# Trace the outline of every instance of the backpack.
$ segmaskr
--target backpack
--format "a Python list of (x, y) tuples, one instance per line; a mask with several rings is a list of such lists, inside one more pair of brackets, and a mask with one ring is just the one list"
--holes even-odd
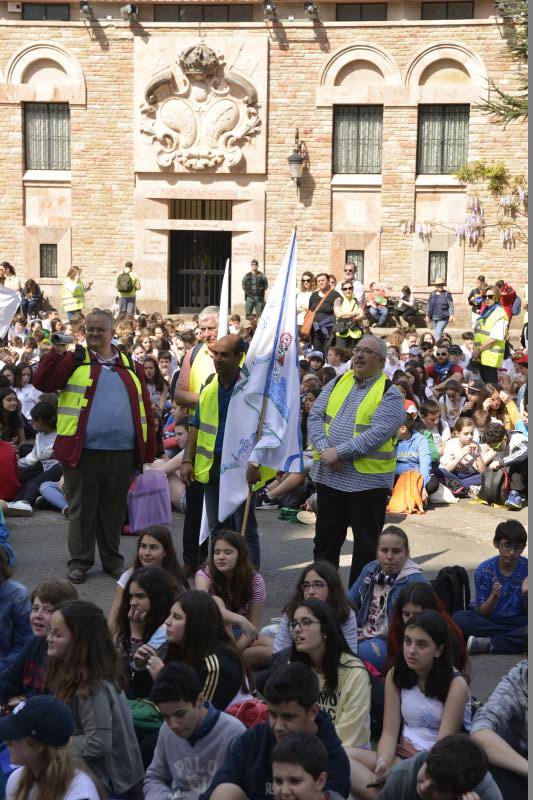
[(403, 473), (399, 476), (394, 487), (393, 492), (386, 509), (388, 513), (415, 514), (425, 514), (421, 493), (424, 487), (422, 474), (414, 469)]
[(522, 307), (522, 303), (521, 299), (517, 294), (516, 297), (511, 307), (511, 312), (513, 316), (519, 315), (521, 313)]
[(463, 611), (469, 608), (471, 599), (469, 578), (465, 569), (461, 566), (455, 565), (455, 566), (442, 568), (438, 573), (436, 577), (431, 583), (436, 593), (445, 605), (450, 615), (458, 611)]
[(481, 488), (476, 498), (489, 505), (497, 505), (504, 506), (508, 496), (510, 483), (507, 470), (501, 468), (497, 470), (485, 470), (481, 476)]
[(119, 292), (123, 292), (128, 293), (132, 291), (134, 287), (134, 283), (130, 273), (122, 272), (118, 275), (116, 283), (116, 287)]

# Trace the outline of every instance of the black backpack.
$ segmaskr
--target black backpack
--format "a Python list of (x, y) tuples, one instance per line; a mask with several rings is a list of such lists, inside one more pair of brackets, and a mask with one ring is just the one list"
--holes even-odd
[(127, 293), (132, 291), (134, 287), (134, 283), (130, 273), (122, 272), (118, 275), (116, 283), (116, 287), (119, 292), (125, 292)]
[(438, 573), (436, 577), (431, 583), (436, 593), (445, 605), (450, 615), (457, 611), (467, 610), (470, 606), (471, 595), (468, 575), (465, 569), (461, 566), (455, 565), (455, 566), (442, 568)]
[(483, 472), (481, 478), (481, 486), (477, 498), (490, 505), (497, 505), (504, 506), (509, 493), (509, 476), (506, 469), (502, 468), (493, 471), (488, 469)]

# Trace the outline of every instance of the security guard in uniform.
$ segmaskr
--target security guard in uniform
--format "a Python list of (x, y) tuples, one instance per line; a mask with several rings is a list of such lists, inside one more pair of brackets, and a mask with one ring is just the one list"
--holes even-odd
[[(211, 535), (221, 528), (230, 528), (237, 531), (241, 530), (244, 518), (245, 502), (230, 517), (221, 523), (218, 519), (220, 468), (223, 442), (228, 408), (232, 393), (239, 376), (245, 342), (236, 335), (227, 335), (212, 344), (211, 349), (216, 374), (209, 379), (201, 390), (195, 413), (189, 424), (189, 435), (180, 470), (180, 478), (188, 487), (194, 481), (203, 485), (207, 516)], [(245, 536), (253, 563), (259, 570), (260, 554), (258, 532), (254, 509), (254, 501), (252, 497)], [(253, 474), (250, 483), (254, 484), (257, 477)]]
[(353, 352), (352, 369), (326, 385), (315, 402), (308, 418), (308, 435), (317, 453), (310, 473), (317, 487), (317, 517), (313, 558), (328, 560), (338, 568), (341, 548), (346, 538), (348, 525), (353, 529), (354, 543), (349, 586), (356, 580), (363, 566), (375, 558), (377, 538), (383, 527), (387, 502), (394, 480), (396, 461), (395, 434), (405, 418), (403, 397), (397, 387), (388, 381), (383, 371), (387, 352), (387, 344), (377, 337), (368, 335), (360, 339)]
[(38, 366), (34, 379), (35, 387), (46, 392), (59, 390), (57, 436), (53, 452), (63, 466), (65, 495), (69, 505), (69, 569), (67, 577), (73, 583), (85, 583), (87, 571), (94, 565), (96, 543), (104, 571), (117, 579), (124, 571), (124, 560), (119, 550), (121, 530), (126, 511), (128, 490), (135, 472), (154, 460), (156, 428), (150, 399), (141, 369), (137, 372), (134, 363), (111, 344), (114, 333), (113, 316), (108, 311), (95, 310), (86, 317), (86, 348), (78, 345), (74, 353), (66, 350), (64, 345), (54, 345)]
[(472, 355), (472, 359), (480, 363), (480, 376), (485, 383), (498, 383), (498, 369), (502, 367), (509, 325), (509, 318), (505, 310), (500, 304), (500, 291), (497, 286), (487, 286), (483, 294), (483, 306), (474, 331), (474, 343)]

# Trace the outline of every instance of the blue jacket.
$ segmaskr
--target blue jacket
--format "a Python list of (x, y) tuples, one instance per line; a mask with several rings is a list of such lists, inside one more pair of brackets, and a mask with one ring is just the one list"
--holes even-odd
[(28, 639), (32, 636), (32, 632), (29, 619), (31, 604), (27, 589), (19, 583), (9, 578), (0, 582), (0, 673), (16, 660), (19, 653)]
[[(250, 800), (265, 800), (273, 797), (273, 786), (272, 769), (270, 759), (272, 750), (276, 742), (274, 735), (268, 723), (261, 723), (249, 729), (233, 741), (223, 766), (217, 771), (207, 792), (200, 796), (200, 800), (207, 800), (219, 784), (229, 783), (238, 785)], [(325, 746), (328, 753), (327, 778), (325, 790), (339, 793), (343, 797), (348, 797), (350, 792), (350, 770), (348, 758), (327, 712), (320, 710), (316, 716), (317, 736)]]
[(411, 438), (397, 442), (397, 453), (396, 476), (408, 471), (417, 471), (422, 474), (425, 487), (431, 478), (431, 456), (429, 444), (427, 438), (420, 433), (413, 431)]
[(428, 302), (427, 316), (432, 320), (440, 320), (447, 319), (454, 314), (454, 305), (452, 295), (448, 290), (441, 293), (435, 291), (430, 294)]
[[(356, 581), (348, 592), (348, 597), (354, 605), (359, 630), (363, 627), (367, 619), (373, 595), (373, 578), (379, 569), (379, 562), (375, 559), (364, 567)], [(421, 567), (411, 559), (407, 559), (406, 563), (397, 578), (393, 587), (387, 596), (387, 615), (390, 624), (395, 604), (400, 593), (409, 583), (418, 582), (428, 582), (427, 578), (423, 575)]]

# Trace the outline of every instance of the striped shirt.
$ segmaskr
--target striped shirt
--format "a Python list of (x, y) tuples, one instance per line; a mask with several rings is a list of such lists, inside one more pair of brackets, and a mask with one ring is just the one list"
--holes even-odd
[(331, 488), (346, 492), (358, 492), (378, 488), (391, 488), (393, 484), (394, 474), (371, 473), (367, 474), (356, 472), (352, 462), (357, 459), (365, 457), (375, 451), (397, 432), (405, 417), (403, 397), (397, 387), (391, 386), (384, 395), (381, 402), (374, 412), (368, 429), (356, 437), (354, 435), (354, 425), (357, 409), (370, 388), (382, 374), (378, 374), (366, 379), (360, 384), (356, 381), (338, 412), (331, 422), (328, 437), (325, 433), (325, 410), (336, 381), (335, 378), (326, 385), (315, 402), (308, 418), (308, 437), (319, 452), (328, 447), (335, 447), (344, 466), (340, 473), (317, 461), (311, 469), (311, 476), (315, 482), (324, 484)]

